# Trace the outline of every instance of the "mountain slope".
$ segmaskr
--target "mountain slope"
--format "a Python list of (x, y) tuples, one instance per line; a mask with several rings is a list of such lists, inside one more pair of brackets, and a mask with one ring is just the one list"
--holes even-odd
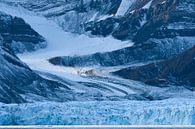
[(189, 88), (194, 90), (195, 82), (195, 45), (194, 47), (179, 55), (175, 58), (161, 62), (153, 63), (147, 65), (135, 67), (127, 68), (120, 70), (114, 73), (115, 74), (125, 78), (135, 80), (142, 81), (148, 84), (155, 85), (160, 85), (165, 86), (169, 84), (167, 83), (173, 83), (177, 85), (184, 85), (189, 86)]

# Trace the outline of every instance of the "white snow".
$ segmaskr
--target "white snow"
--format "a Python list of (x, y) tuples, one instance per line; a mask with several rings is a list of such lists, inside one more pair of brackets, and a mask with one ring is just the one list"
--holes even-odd
[(164, 1), (163, 0), (161, 4), (164, 4), (168, 1), (165, 0)]
[(118, 10), (116, 14), (116, 16), (124, 16), (127, 11), (128, 11), (131, 6), (135, 1), (136, 0), (122, 0), (122, 1)]
[(152, 0), (151, 0), (142, 8), (145, 9), (149, 9), (152, 3)]

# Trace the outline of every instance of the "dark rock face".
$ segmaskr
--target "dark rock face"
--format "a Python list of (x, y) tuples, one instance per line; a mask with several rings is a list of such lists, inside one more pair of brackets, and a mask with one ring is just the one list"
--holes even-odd
[(151, 85), (158, 85), (165, 86), (169, 83), (173, 83), (179, 85), (187, 85), (194, 90), (195, 84), (195, 45), (194, 47), (181, 54), (175, 58), (164, 61), (153, 63), (146, 65), (138, 67), (134, 67), (123, 69), (114, 73), (115, 74), (128, 79), (136, 80), (144, 82)]
[(1, 13), (0, 11), (0, 34), (4, 40), (4, 46), (5, 46), (10, 49), (16, 53), (21, 53), (25, 51), (31, 51), (36, 50), (36, 49), (45, 47), (46, 45), (44, 38), (41, 36), (35, 31), (22, 19), (17, 17), (13, 17), (4, 13)]

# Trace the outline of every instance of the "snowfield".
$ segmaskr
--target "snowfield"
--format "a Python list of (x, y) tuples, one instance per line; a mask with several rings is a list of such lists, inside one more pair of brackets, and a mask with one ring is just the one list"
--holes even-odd
[(195, 124), (195, 100), (183, 99), (180, 98), (180, 100), (176, 99), (172, 99), (160, 101), (150, 102), (144, 101), (126, 101), (118, 102), (120, 101), (108, 102), (78, 102), (56, 103), (40, 103), (24, 104), (18, 105), (14, 104), (8, 105), (4, 104), (0, 104), (0, 124), (3, 125), (13, 124), (16, 125), (49, 125), (95, 125), (93, 124), (102, 125), (113, 125), (117, 124), (130, 125), (135, 124), (140, 125), (163, 124), (170, 125), (174, 124), (179, 125), (186, 125)]

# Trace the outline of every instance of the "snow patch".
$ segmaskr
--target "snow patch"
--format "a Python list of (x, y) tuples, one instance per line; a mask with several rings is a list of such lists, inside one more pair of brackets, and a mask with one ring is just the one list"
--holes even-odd
[(152, 0), (148, 2), (143, 8), (144, 9), (149, 9), (152, 3)]
[(131, 5), (136, 1), (134, 0), (122, 0), (122, 1), (118, 10), (116, 14), (116, 16), (124, 16), (126, 12), (130, 9)]
[(143, 101), (116, 101), (110, 102), (106, 101), (100, 102), (77, 102), (55, 103), (46, 102), (44, 103), (22, 104), (9, 104), (11, 105), (4, 104), (0, 104), (0, 125), (9, 125), (13, 124), (22, 125), (117, 125), (162, 125), (160, 124), (167, 125), (191, 125), (195, 124), (195, 99), (185, 99), (179, 98), (177, 99), (171, 99), (160, 101), (153, 101), (149, 102)]

